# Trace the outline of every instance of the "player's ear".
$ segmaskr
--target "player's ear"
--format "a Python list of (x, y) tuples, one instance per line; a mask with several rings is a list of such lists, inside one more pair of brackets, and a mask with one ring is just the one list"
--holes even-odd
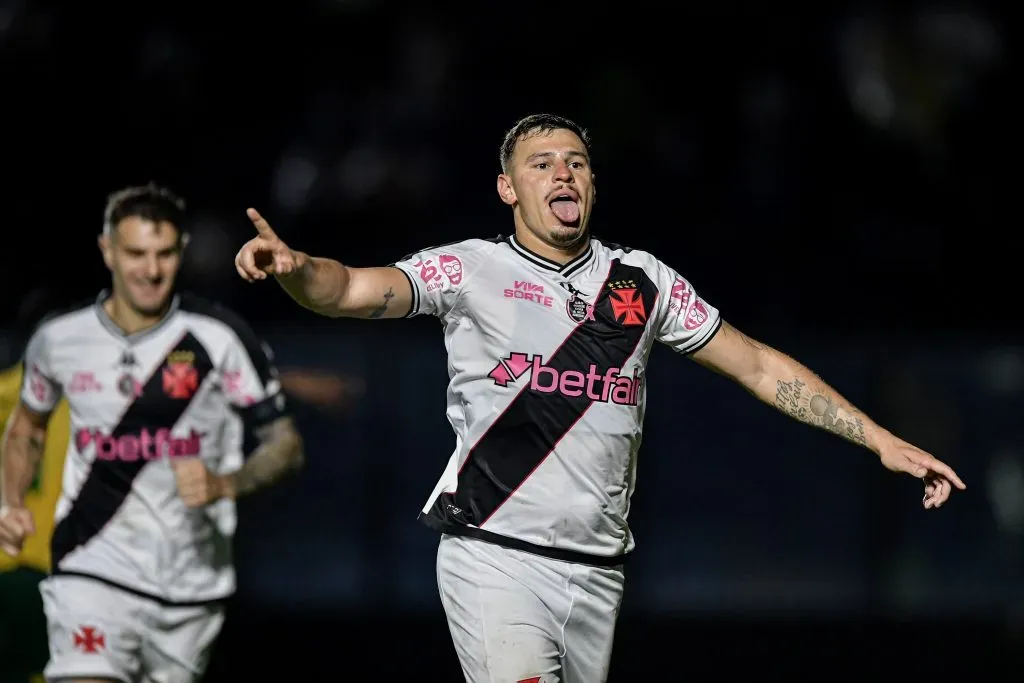
[(517, 200), (515, 192), (512, 186), (511, 177), (503, 173), (498, 175), (497, 182), (497, 188), (499, 196), (503, 202), (510, 206), (514, 206)]
[(183, 252), (187, 247), (190, 242), (190, 234), (186, 232), (181, 234), (179, 242), (179, 250)]
[(108, 269), (112, 269), (112, 253), (110, 233), (105, 231), (99, 235), (97, 242), (103, 257), (104, 262)]

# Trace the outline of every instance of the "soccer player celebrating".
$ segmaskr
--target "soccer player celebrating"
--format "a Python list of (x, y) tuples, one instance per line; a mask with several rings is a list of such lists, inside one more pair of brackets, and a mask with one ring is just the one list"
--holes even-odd
[(553, 115), (534, 115), (521, 120), (504, 136), (496, 192), (512, 210), (514, 233), (507, 238), (473, 239), (421, 251), (385, 268), (355, 268), (290, 249), (254, 209), (248, 212), (258, 234), (236, 254), (236, 268), (243, 279), (256, 282), (273, 275), (298, 304), (324, 316), (370, 318), (432, 315), (442, 320), (449, 358), (448, 417), (456, 433), (456, 445), (444, 473), (422, 509), (421, 520), (442, 534), (437, 559), (438, 583), (454, 643), (467, 681), (599, 683), (606, 680), (624, 579), (622, 564), (635, 546), (627, 520), (644, 415), (646, 361), (656, 341), (732, 379), (756, 397), (801, 422), (825, 429), (874, 453), (886, 468), (923, 479), (925, 508), (939, 507), (962, 482), (947, 465), (875, 424), (804, 365), (728, 325), (683, 275), (650, 254), (594, 239), (587, 228), (596, 196), (587, 133), (572, 121)]
[[(20, 400), (11, 415), (0, 453), (0, 550), (16, 556), (38, 527), (26, 500), (42, 453), (47, 449), (47, 426), (63, 397), (70, 410), (70, 436), (51, 544), (52, 574), (40, 586), (48, 627), (50, 658), (44, 672), (47, 679), (82, 683), (94, 681), (191, 681), (200, 679), (223, 622), (223, 602), (236, 588), (231, 542), (236, 523), (234, 499), (270, 484), (303, 463), (302, 441), (289, 414), (269, 353), (243, 321), (222, 307), (187, 294), (175, 294), (175, 282), (186, 243), (184, 202), (165, 188), (130, 187), (109, 197), (99, 246), (113, 285), (88, 306), (52, 316), (38, 327), (27, 344)], [(246, 428), (260, 443), (243, 463), (242, 445)]]

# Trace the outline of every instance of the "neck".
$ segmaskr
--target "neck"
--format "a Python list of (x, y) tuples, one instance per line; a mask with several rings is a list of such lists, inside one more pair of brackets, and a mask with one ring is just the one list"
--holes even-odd
[(104, 309), (109, 318), (126, 334), (131, 335), (153, 327), (163, 318), (170, 306), (170, 300), (163, 306), (158, 314), (152, 315), (142, 313), (133, 308), (122, 298), (115, 293), (103, 303)]
[(524, 247), (540, 256), (562, 265), (568, 263), (585, 251), (589, 244), (589, 234), (576, 243), (564, 247), (551, 245), (538, 237), (531, 231), (523, 226), (517, 225), (515, 233), (516, 240)]

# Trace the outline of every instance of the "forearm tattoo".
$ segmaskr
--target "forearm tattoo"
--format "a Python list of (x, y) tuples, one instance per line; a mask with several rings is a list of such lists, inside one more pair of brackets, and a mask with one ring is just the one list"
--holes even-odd
[(18, 501), (31, 486), (36, 477), (39, 465), (45, 450), (45, 431), (40, 431), (27, 434), (9, 434), (2, 454), (0, 452), (0, 463), (6, 476), (12, 476), (13, 490), (6, 492), (11, 495), (17, 496)]
[(813, 390), (801, 379), (795, 378), (789, 382), (778, 380), (774, 407), (782, 412), (802, 422), (824, 429), (858, 445), (866, 446), (866, 440), (863, 421), (849, 406), (839, 402), (827, 392)]
[(13, 453), (22, 454), (28, 464), (34, 467), (42, 458), (45, 448), (45, 433), (32, 433), (28, 434), (13, 434), (9, 435), (6, 446), (7, 453)]
[(26, 437), (26, 446), (27, 452), (32, 462), (36, 463), (42, 458), (45, 448), (45, 436), (41, 434), (33, 434)]
[(301, 441), (290, 418), (282, 418), (255, 431), (262, 444), (249, 456), (243, 466), (231, 476), (236, 497), (240, 497), (271, 485), (293, 470), (298, 468), (302, 462)]
[(384, 299), (381, 305), (371, 311), (369, 315), (370, 320), (382, 317), (385, 313), (391, 300), (394, 296), (393, 288), (389, 288), (387, 292), (384, 295)]

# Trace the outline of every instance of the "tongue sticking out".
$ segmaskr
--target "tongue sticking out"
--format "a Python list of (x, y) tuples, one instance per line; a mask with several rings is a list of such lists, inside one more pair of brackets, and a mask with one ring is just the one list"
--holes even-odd
[(575, 223), (580, 217), (579, 207), (574, 201), (566, 199), (557, 199), (550, 204), (553, 213), (564, 223)]

